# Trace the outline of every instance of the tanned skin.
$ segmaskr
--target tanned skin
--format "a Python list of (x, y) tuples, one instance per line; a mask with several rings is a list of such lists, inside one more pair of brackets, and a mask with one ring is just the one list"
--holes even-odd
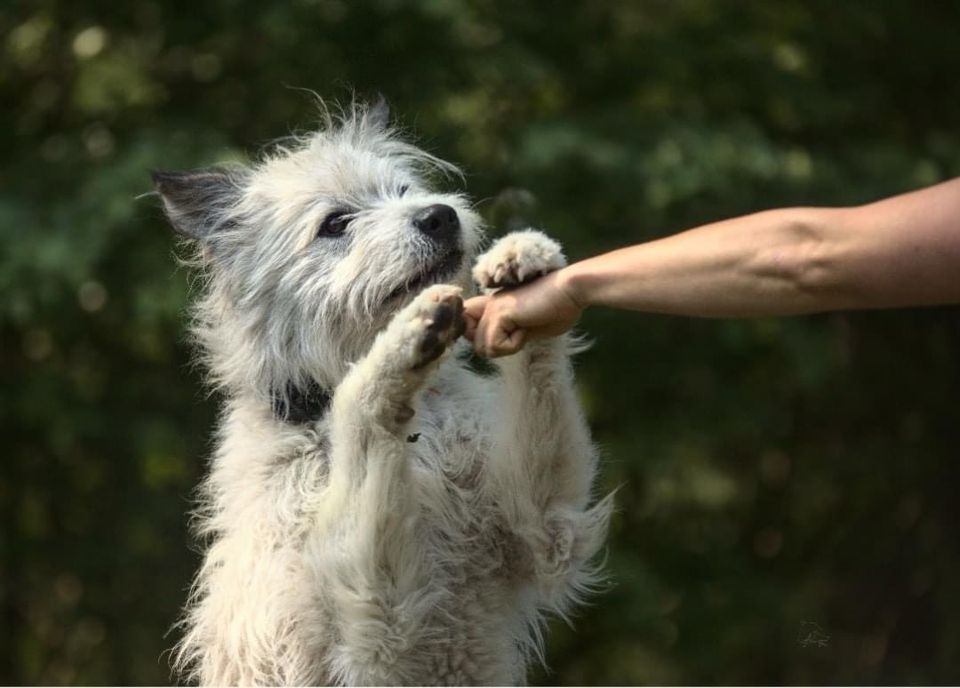
[(467, 300), (467, 337), (481, 356), (496, 357), (515, 353), (530, 339), (555, 336), (572, 328), (586, 307), (599, 306), (686, 316), (729, 318), (793, 315), (838, 310), (934, 305), (960, 302), (960, 178), (861, 206), (845, 208), (790, 208), (770, 210), (702, 226), (658, 240), (627, 247), (577, 262), (521, 287)]

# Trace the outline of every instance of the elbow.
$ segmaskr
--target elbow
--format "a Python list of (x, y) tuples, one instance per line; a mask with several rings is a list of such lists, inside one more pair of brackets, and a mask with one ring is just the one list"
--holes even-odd
[(793, 306), (792, 310), (798, 313), (839, 308), (845, 303), (848, 289), (843, 278), (843, 263), (838, 253), (834, 229), (842, 220), (843, 209), (805, 208), (787, 210), (779, 238), (767, 262), (769, 273), (777, 289), (786, 293)]

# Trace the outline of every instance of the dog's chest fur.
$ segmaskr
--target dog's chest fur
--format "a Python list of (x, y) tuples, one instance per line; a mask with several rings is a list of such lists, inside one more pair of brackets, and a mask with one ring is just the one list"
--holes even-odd
[[(409, 496), (418, 507), (415, 513), (400, 509), (395, 522), (385, 525), (418, 542), (419, 570), (429, 581), (420, 626), (428, 631), (388, 637), (370, 633), (370, 656), (391, 665), (396, 676), (416, 676), (418, 682), (452, 685), (487, 683), (515, 683), (523, 680), (524, 604), (517, 605), (517, 597), (532, 560), (523, 543), (507, 524), (483, 480), (497, 414), (492, 382), (465, 369), (455, 360), (449, 360), (436, 374), (432, 385), (425, 387), (414, 401), (415, 416), (409, 424), (407, 442), (411, 451), (408, 457), (384, 455), (373, 445), (363, 460), (370, 462), (405, 460), (408, 474), (402, 478), (415, 493)], [(326, 507), (333, 500), (347, 510), (365, 508), (367, 503), (341, 500), (329, 483), (330, 437), (326, 422), (291, 427), (271, 425), (278, 434), (267, 444), (289, 448), (294, 454), (268, 462), (275, 475), (258, 483), (273, 486), (262, 498), (265, 504), (289, 504), (292, 490), (300, 494), (299, 504), (290, 511), (286, 526), (304, 545), (306, 570), (313, 569), (316, 574), (305, 581), (311, 597), (321, 600), (320, 609), (336, 608), (337, 587), (320, 583), (331, 569), (330, 544), (342, 535), (334, 532), (328, 542), (310, 542), (318, 523), (329, 517)], [(332, 612), (315, 619), (317, 636), (303, 639), (318, 656), (314, 667), (330, 666), (328, 639), (345, 637), (344, 620)], [(387, 599), (369, 599), (369, 618), (356, 617), (345, 621), (356, 626), (396, 623), (401, 620), (380, 618), (382, 608), (391, 606)], [(221, 464), (211, 477), (234, 481), (238, 474)], [(335, 677), (325, 673), (311, 675), (311, 682), (330, 683)], [(241, 439), (235, 430), (232, 438), (262, 445), (263, 437)], [(267, 429), (245, 423), (246, 432)], [(350, 644), (363, 644), (365, 637), (357, 635)], [(378, 598), (383, 591), (365, 591)]]

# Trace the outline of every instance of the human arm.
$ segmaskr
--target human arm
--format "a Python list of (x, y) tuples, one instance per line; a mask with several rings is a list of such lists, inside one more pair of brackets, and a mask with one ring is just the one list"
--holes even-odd
[(573, 326), (585, 306), (600, 305), (651, 312), (708, 317), (742, 317), (788, 315), (842, 309), (926, 305), (960, 301), (960, 178), (928, 188), (861, 206), (846, 208), (790, 208), (767, 211), (707, 225), (662, 239), (621, 249), (573, 264), (524, 287), (467, 301), (468, 330), (479, 353), (501, 356), (519, 349), (525, 338), (555, 335)]

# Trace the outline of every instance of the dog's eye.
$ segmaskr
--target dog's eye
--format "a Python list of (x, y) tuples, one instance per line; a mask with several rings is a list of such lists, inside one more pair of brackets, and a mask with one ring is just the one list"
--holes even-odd
[(318, 233), (318, 237), (334, 237), (342, 235), (344, 233), (352, 218), (347, 211), (334, 211), (325, 217), (319, 228)]

